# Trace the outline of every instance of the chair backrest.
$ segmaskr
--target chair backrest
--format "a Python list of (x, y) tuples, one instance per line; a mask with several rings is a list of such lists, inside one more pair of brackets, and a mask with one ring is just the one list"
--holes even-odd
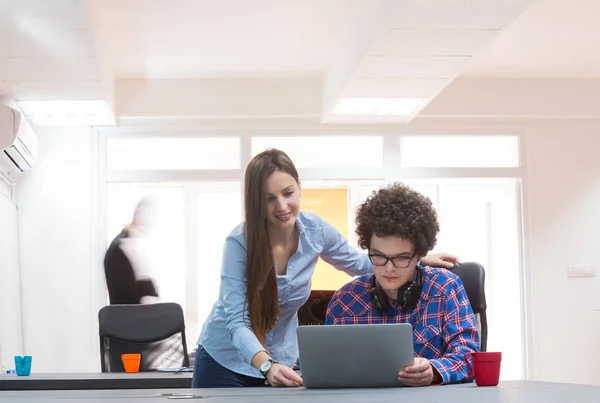
[(477, 321), (477, 325), (480, 333), (481, 345), (481, 351), (487, 351), (487, 335), (488, 329), (486, 312), (487, 306), (485, 294), (485, 270), (481, 264), (474, 262), (462, 262), (464, 263), (455, 264), (451, 271), (459, 277), (463, 283), (464, 287)]
[(308, 299), (300, 308), (298, 312), (298, 322), (300, 326), (305, 325), (324, 325), (326, 322), (326, 313), (328, 305), (332, 298), (335, 291), (327, 290), (312, 290)]
[[(102, 372), (122, 372), (122, 365), (120, 358), (120, 353), (142, 353), (142, 361), (147, 363), (149, 358), (153, 355), (153, 361), (157, 363), (157, 358), (161, 355), (161, 360), (165, 359), (177, 362), (177, 366), (189, 366), (185, 334), (185, 322), (182, 307), (176, 303), (158, 303), (154, 304), (128, 305), (108, 305), (99, 310), (99, 329)], [(165, 358), (164, 354), (181, 356), (181, 360)], [(150, 369), (148, 365), (142, 365), (142, 369)], [(107, 364), (107, 354), (109, 359)]]

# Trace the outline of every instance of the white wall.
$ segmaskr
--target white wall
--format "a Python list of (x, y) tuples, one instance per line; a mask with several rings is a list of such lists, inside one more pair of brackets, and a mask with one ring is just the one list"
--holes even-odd
[(0, 306), (0, 367), (14, 368), (14, 355), (23, 355), (23, 346), (21, 300), (21, 292), (19, 266), (18, 235), (18, 217), (16, 205), (0, 191), (0, 295), (2, 299)]
[(12, 200), (13, 196), (14, 186), (13, 184), (8, 182), (8, 180), (3, 177), (3, 171), (1, 165), (0, 168), (0, 195), (4, 195), (7, 198)]
[(17, 182), (17, 200), (19, 207), (21, 274), (23, 294), (24, 351), (33, 356), (33, 370), (37, 372), (76, 372), (99, 371), (99, 357), (97, 341), (97, 311), (92, 302), (97, 290), (94, 285), (97, 266), (96, 237), (94, 227), (95, 183), (92, 179), (94, 170), (93, 143), (92, 131), (88, 128), (60, 128), (44, 129), (36, 128), (40, 143), (40, 156), (34, 169)]
[(600, 272), (600, 125), (593, 127), (536, 128), (528, 131), (530, 251), (534, 293), (532, 299), (534, 318), (536, 368), (535, 379), (550, 381), (600, 384), (600, 278), (567, 278), (568, 265), (595, 265), (597, 277)]

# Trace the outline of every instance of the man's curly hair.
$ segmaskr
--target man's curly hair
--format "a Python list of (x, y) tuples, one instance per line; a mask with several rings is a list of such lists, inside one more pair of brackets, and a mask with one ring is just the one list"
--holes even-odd
[(373, 233), (379, 237), (397, 236), (414, 244), (416, 255), (421, 257), (426, 255), (436, 245), (439, 228), (436, 212), (431, 200), (403, 183), (394, 183), (372, 192), (365, 202), (358, 207), (355, 220), (359, 246), (364, 249), (369, 249)]

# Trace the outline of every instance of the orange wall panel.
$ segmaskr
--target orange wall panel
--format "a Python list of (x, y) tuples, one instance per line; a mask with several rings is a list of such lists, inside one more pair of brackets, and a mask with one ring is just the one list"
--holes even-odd
[[(348, 229), (349, 193), (347, 189), (307, 189), (302, 190), (301, 203), (301, 210), (316, 213), (322, 218), (330, 223), (347, 239), (349, 234)], [(347, 274), (336, 269), (319, 258), (312, 279), (312, 290), (337, 290), (347, 282), (350, 278)]]

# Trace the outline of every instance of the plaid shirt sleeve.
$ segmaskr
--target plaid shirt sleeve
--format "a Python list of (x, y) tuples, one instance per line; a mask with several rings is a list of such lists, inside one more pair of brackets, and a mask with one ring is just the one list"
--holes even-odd
[(363, 323), (382, 323), (381, 320), (376, 320), (372, 312), (372, 306), (368, 294), (368, 283), (363, 280), (369, 276), (365, 276), (347, 283), (334, 293), (327, 307), (325, 321), (327, 325), (335, 325), (339, 324), (340, 320), (346, 319), (350, 323), (356, 324)]
[(334, 319), (341, 316), (341, 307), (339, 303), (339, 299), (338, 292), (336, 292), (330, 301), (326, 310), (326, 318), (325, 325), (334, 325)]
[(471, 381), (472, 375), (467, 364), (465, 355), (471, 352), (479, 351), (479, 333), (477, 329), (474, 315), (464, 288), (459, 278), (449, 284), (443, 305), (443, 323), (442, 334), (445, 347), (441, 358), (431, 359), (430, 364), (441, 374), (443, 384)]

